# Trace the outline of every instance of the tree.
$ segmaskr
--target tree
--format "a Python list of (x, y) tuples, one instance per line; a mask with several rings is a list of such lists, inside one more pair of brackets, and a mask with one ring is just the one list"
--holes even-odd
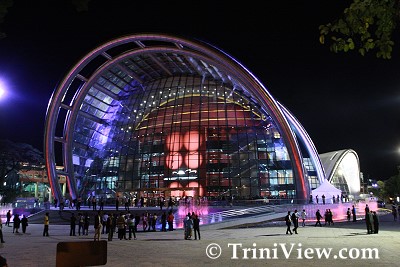
[(399, 195), (400, 193), (400, 171), (398, 174), (391, 177), (387, 180), (386, 180), (384, 184), (384, 188), (387, 193), (388, 196), (391, 197), (395, 197)]
[(45, 164), (44, 163), (42, 152), (32, 146), (28, 144), (22, 143), (15, 143), (9, 140), (0, 140), (0, 194), (4, 195), (10, 201), (12, 201), (17, 191), (15, 185), (18, 180), (18, 172), (21, 168), (28, 169)]
[(376, 186), (372, 186), (370, 190), (373, 194), (375, 196), (379, 199), (383, 199), (382, 200), (386, 198), (387, 194), (385, 190), (385, 185), (384, 181), (379, 180), (378, 182), (377, 180)]
[(320, 33), (320, 43), (329, 45), (331, 51), (336, 53), (341, 51), (346, 52), (354, 50), (364, 56), (367, 52), (376, 51), (377, 58), (390, 59), (394, 43), (392, 36), (400, 17), (400, 0), (353, 0), (349, 7), (345, 9), (341, 17), (334, 21), (326, 24), (319, 27)]

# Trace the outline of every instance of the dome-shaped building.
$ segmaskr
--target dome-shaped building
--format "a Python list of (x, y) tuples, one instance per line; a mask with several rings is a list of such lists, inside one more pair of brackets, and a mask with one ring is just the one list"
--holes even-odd
[[(69, 193), (73, 199), (90, 193), (95, 194), (115, 193), (151, 199), (188, 196), (213, 198), (224, 196), (246, 199), (263, 197), (293, 200), (300, 203), (307, 201), (311, 189), (316, 188), (325, 177), (324, 170), (312, 141), (296, 118), (281, 104), (277, 102), (255, 76), (239, 62), (219, 49), (200, 41), (193, 41), (174, 36), (159, 34), (137, 34), (116, 39), (106, 43), (90, 52), (73, 67), (54, 91), (47, 110), (45, 136), (45, 151), (46, 165), (54, 196), (60, 200), (64, 197), (58, 181), (58, 175), (66, 175)], [(56, 158), (60, 154), (65, 170), (61, 172), (56, 169)]]

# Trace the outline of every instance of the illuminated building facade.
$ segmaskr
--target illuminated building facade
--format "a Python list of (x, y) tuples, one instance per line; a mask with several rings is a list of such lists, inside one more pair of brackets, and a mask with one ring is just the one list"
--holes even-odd
[[(305, 202), (311, 189), (319, 185), (326, 176), (315, 147), (303, 127), (285, 107), (276, 101), (254, 75), (236, 60), (222, 51), (208, 44), (167, 35), (151, 34), (138, 34), (115, 39), (93, 50), (76, 64), (65, 77), (53, 94), (47, 110), (45, 137), (45, 153), (47, 169), (53, 193), (60, 200), (63, 196), (56, 177), (66, 175), (70, 197), (76, 198), (90, 189), (96, 194), (111, 192), (152, 198), (176, 196), (213, 197), (227, 196), (242, 199), (260, 198), (279, 198)], [(55, 167), (58, 160), (65, 167), (63, 172), (57, 171)]]

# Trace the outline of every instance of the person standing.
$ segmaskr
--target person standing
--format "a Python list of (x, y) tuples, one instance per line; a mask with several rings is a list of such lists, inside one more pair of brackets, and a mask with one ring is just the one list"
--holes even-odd
[(70, 236), (75, 236), (76, 234), (75, 235), (76, 221), (77, 219), (75, 215), (74, 214), (74, 213), (71, 214), (70, 223)]
[(80, 237), (82, 231), (82, 235), (86, 234), (85, 233), (84, 226), (84, 217), (82, 213), (78, 213), (78, 234)]
[(290, 211), (288, 211), (288, 213), (285, 217), (285, 222), (287, 227), (286, 232), (286, 234), (290, 234), (289, 233), (292, 235), (293, 234), (291, 230), (291, 218)]
[(200, 241), (201, 237), (200, 234), (200, 230), (199, 226), (200, 224), (200, 220), (197, 214), (196, 213), (193, 217), (193, 228), (194, 232), (195, 240), (197, 240), (197, 235), (198, 233), (198, 238)]
[(392, 207), (392, 214), (395, 222), (396, 220), (397, 222), (397, 209), (394, 204)]
[(22, 231), (25, 235), (28, 224), (28, 218), (24, 215), (26, 214), (24, 214), (21, 220)]
[(115, 230), (114, 217), (113, 213), (110, 213), (107, 220), (107, 228), (109, 229), (108, 232), (108, 241), (112, 241)]
[(89, 228), (90, 222), (90, 218), (87, 212), (85, 212), (84, 217), (84, 226), (83, 235), (88, 235)]
[(299, 215), (297, 210), (296, 210), (292, 213), (291, 217), (292, 223), (293, 221), (293, 226), (294, 226), (293, 230), (295, 234), (298, 234), (297, 230), (298, 228), (298, 223)]
[(320, 225), (318, 226), (322, 227), (321, 221), (320, 221), (322, 217), (322, 216), (319, 209), (318, 209), (316, 213), (316, 217), (317, 221), (315, 225), (315, 226)]
[(166, 224), (167, 216), (165, 210), (161, 216), (161, 222), (162, 228), (161, 226), (161, 231), (165, 232), (166, 230)]
[(3, 236), (2, 228), (3, 226), (1, 216), (0, 217), (0, 239), (1, 243), (5, 243)]
[(365, 217), (366, 219), (369, 214), (370, 210), (368, 204), (366, 204), (365, 209)]
[(352, 210), (353, 222), (356, 222), (356, 209), (354, 205), (352, 205)]
[(174, 216), (172, 212), (172, 210), (170, 210), (167, 218), (167, 221), (169, 229), (167, 230), (172, 231), (173, 231), (173, 226)]
[(156, 231), (156, 227), (157, 219), (158, 217), (156, 213), (154, 213), (152, 217), (151, 223), (152, 231)]
[(124, 239), (125, 234), (126, 224), (125, 219), (122, 213), (120, 213), (117, 219), (117, 221), (118, 237), (120, 240)]
[(44, 225), (43, 236), (49, 236), (49, 214), (47, 211), (44, 217)]
[(102, 222), (101, 213), (99, 210), (99, 212), (95, 217), (95, 228), (94, 241), (100, 241), (101, 236)]
[(107, 233), (108, 235), (107, 226), (107, 220), (109, 215), (106, 213), (105, 212), (102, 216), (102, 234)]
[(135, 225), (135, 218), (133, 214), (130, 214), (130, 215), (127, 221), (128, 227), (129, 236), (129, 240), (133, 239), (132, 238), (132, 234), (134, 238), (134, 240), (136, 240)]
[(14, 216), (13, 223), (13, 233), (16, 232), (14, 233), (19, 233), (20, 223), (21, 225), (21, 219), (19, 218), (19, 214), (15, 214)]
[(367, 229), (367, 234), (372, 234), (374, 233), (373, 216), (372, 212), (368, 211), (368, 213), (367, 213), (365, 218)]
[(302, 225), (302, 227), (305, 227), (305, 222), (307, 215), (306, 211), (305, 210), (304, 208), (301, 213)]
[(325, 205), (325, 195), (323, 193), (322, 197), (323, 205)]
[(374, 233), (377, 234), (378, 234), (379, 230), (379, 219), (377, 213), (376, 215), (376, 211), (373, 211), (373, 217)]
[(10, 226), (11, 214), (11, 210), (8, 210), (7, 215), (6, 213), (6, 217), (7, 221), (6, 219), (6, 224), (9, 228)]
[(92, 200), (91, 198), (93, 210), (94, 211), (98, 210), (97, 209), (97, 203), (96, 196), (92, 196)]
[(347, 221), (350, 222), (351, 218), (351, 211), (349, 207), (347, 210)]
[(319, 197), (320, 196), (316, 195), (316, 203), (319, 204)]
[(104, 210), (104, 198), (105, 197), (101, 196), (100, 201), (100, 210), (104, 211), (102, 210)]

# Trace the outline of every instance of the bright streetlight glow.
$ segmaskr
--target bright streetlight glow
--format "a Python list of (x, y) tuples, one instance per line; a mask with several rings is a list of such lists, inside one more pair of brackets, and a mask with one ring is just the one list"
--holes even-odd
[(0, 99), (1, 99), (5, 96), (6, 92), (6, 90), (4, 82), (3, 83), (0, 79)]

